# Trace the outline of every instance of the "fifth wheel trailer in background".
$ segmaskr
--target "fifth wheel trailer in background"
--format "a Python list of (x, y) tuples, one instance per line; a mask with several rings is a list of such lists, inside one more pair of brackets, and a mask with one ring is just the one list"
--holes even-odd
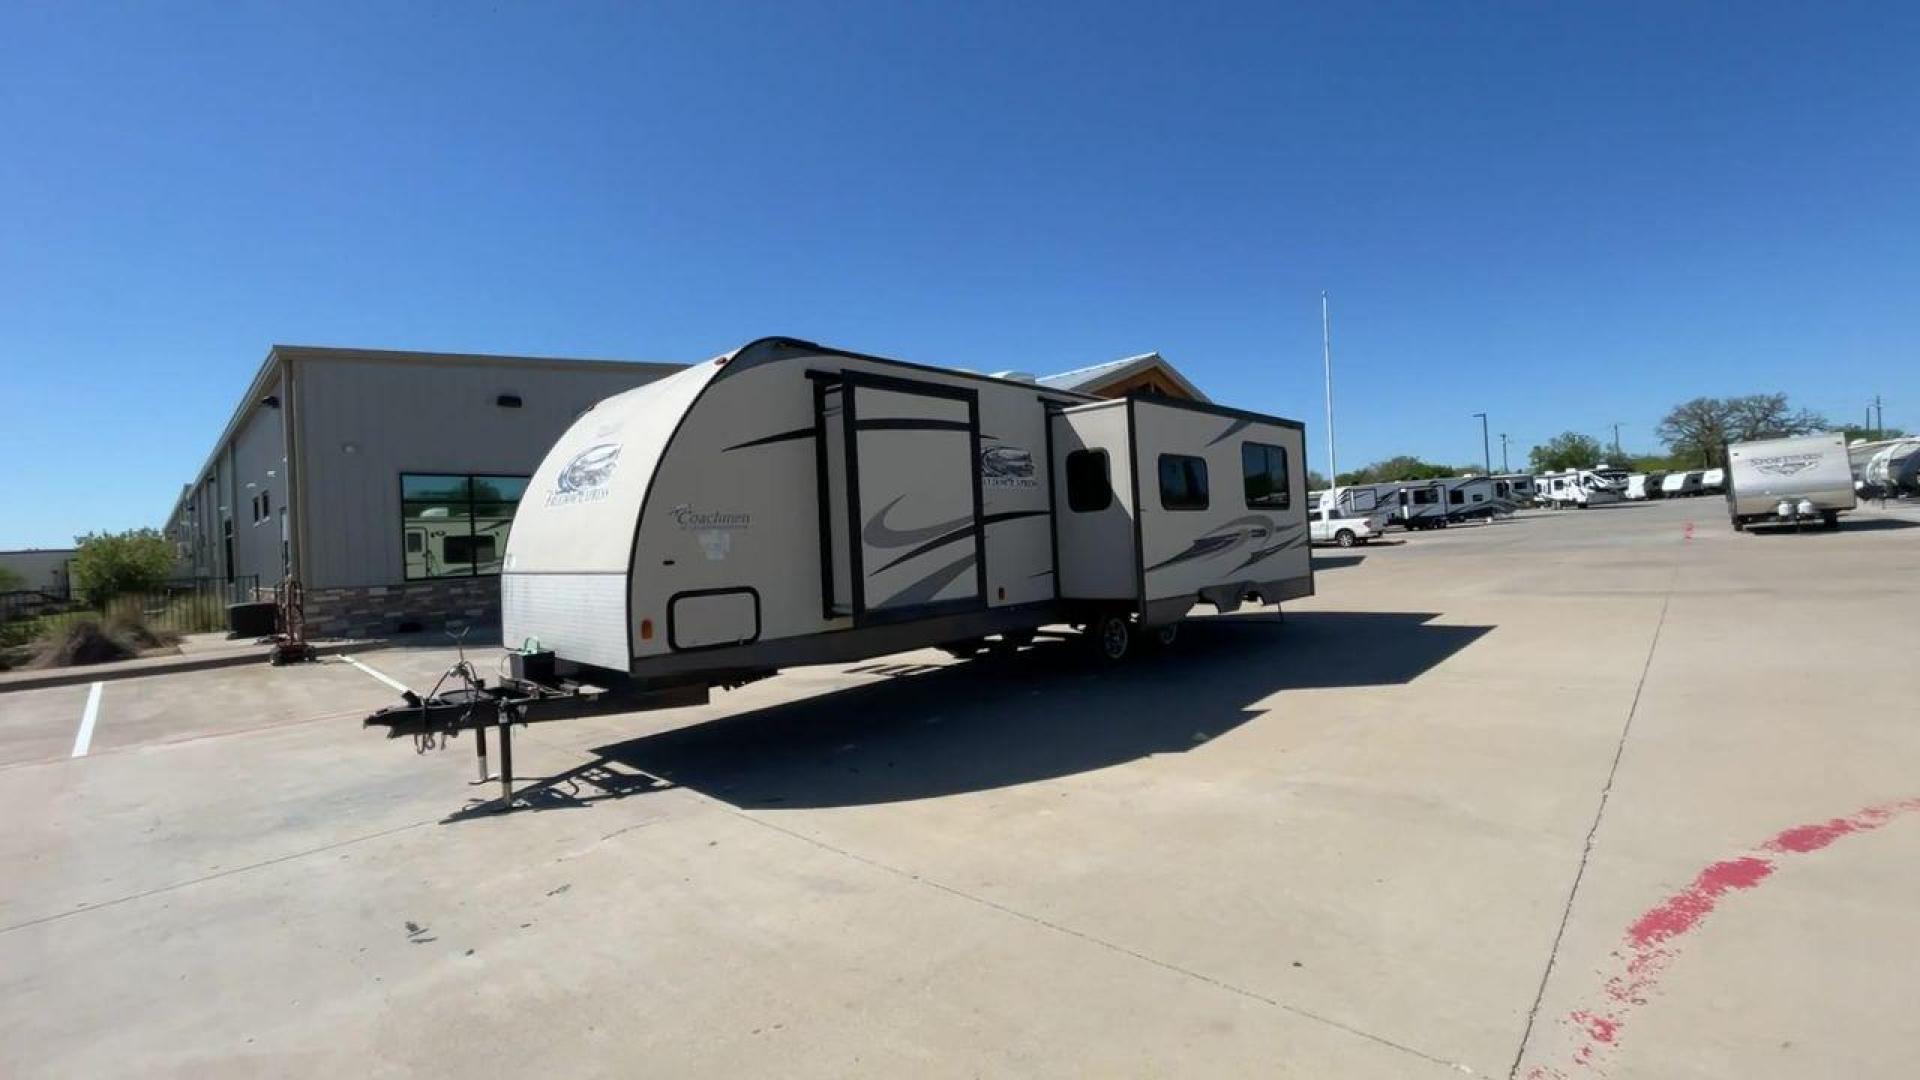
[(1804, 519), (1820, 518), (1828, 529), (1837, 526), (1838, 515), (1857, 506), (1853, 478), (1844, 435), (1836, 432), (1732, 444), (1728, 448), (1725, 488), (1731, 523), (1736, 532), (1755, 522), (1797, 523)]

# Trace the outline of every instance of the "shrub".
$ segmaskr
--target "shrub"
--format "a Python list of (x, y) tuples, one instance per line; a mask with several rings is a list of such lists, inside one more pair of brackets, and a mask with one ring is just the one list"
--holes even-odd
[(124, 614), (103, 619), (87, 612), (75, 616), (51, 617), (41, 621), (41, 634), (30, 666), (44, 668), (101, 663), (133, 658), (145, 651), (174, 644), (178, 636), (169, 631), (156, 631), (137, 615)]
[(176, 548), (155, 529), (144, 528), (117, 533), (95, 533), (77, 538), (78, 550), (72, 562), (71, 574), (74, 587), (89, 606), (102, 607), (114, 597), (126, 592), (149, 591), (160, 588), (170, 577), (176, 562)]

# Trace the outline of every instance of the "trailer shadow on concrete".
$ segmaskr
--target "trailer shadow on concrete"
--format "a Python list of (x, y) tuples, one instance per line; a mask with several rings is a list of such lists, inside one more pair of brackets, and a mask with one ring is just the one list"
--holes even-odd
[[(993, 789), (1101, 769), (1156, 754), (1181, 753), (1253, 720), (1285, 724), (1294, 705), (1284, 698), (1260, 707), (1273, 694), (1292, 690), (1405, 684), (1470, 645), (1492, 627), (1437, 625), (1424, 613), (1256, 613), (1189, 619), (1174, 647), (1117, 667), (1099, 668), (1077, 639), (1047, 639), (1015, 655), (942, 665), (874, 665), (867, 670), (889, 677), (858, 686), (597, 748), (595, 761), (522, 787), (519, 803), (531, 809), (567, 808), (673, 786), (689, 788), (740, 808), (831, 807), (886, 803)], [(489, 802), (458, 813), (450, 821), (499, 809)]]
[(1835, 528), (1826, 528), (1817, 523), (1796, 525), (1773, 522), (1751, 522), (1744, 531), (1754, 537), (1809, 535), (1825, 534), (1830, 535), (1907, 529), (1920, 527), (1920, 522), (1892, 517), (1873, 517), (1851, 516), (1842, 518)]

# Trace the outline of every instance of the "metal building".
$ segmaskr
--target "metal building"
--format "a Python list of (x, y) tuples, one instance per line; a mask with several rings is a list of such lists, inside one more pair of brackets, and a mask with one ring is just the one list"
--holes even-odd
[(308, 632), (331, 637), (437, 628), (449, 619), (497, 619), (499, 563), (511, 517), (533, 468), (574, 418), (600, 400), (678, 369), (676, 364), (408, 352), (275, 345), (269, 352), (204, 465), (180, 493), (165, 530), (180, 548), (183, 573), (232, 580), (256, 579), (264, 589), (292, 576), (303, 585)]

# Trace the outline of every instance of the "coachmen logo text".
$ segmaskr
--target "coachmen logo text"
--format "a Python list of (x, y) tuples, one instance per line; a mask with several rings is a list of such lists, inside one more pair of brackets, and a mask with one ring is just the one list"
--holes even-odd
[(744, 512), (700, 511), (688, 504), (678, 504), (670, 510), (670, 515), (681, 529), (691, 530), (695, 529), (708, 530), (712, 529), (731, 530), (751, 528), (751, 514)]
[(588, 448), (575, 455), (561, 471), (556, 479), (554, 491), (547, 496), (546, 506), (559, 506), (598, 501), (606, 498), (609, 494), (607, 484), (618, 463), (621, 451), (621, 443), (602, 443)]
[(1778, 476), (1789, 477), (1810, 469), (1819, 463), (1822, 455), (1816, 454), (1798, 454), (1756, 458), (1750, 459), (1749, 464), (1759, 471)]

